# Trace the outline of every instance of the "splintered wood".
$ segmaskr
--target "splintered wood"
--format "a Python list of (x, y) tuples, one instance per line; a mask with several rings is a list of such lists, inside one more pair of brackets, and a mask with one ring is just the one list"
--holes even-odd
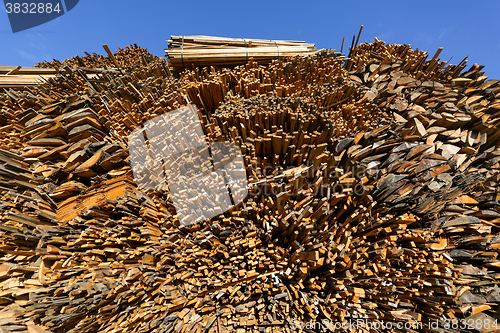
[[(241, 66), (190, 68), (173, 78), (169, 66), (179, 66), (177, 57), (169, 63), (134, 45), (105, 56), (95, 54), (38, 65), (58, 72), (46, 82), (27, 89), (0, 92), (0, 327), (7, 332), (260, 332), (329, 331), (332, 326), (313, 323), (341, 323), (363, 318), (365, 323), (407, 322), (399, 332), (436, 332), (429, 323), (440, 322), (439, 332), (457, 332), (451, 321), (485, 323), (475, 331), (488, 332), (494, 328), (500, 296), (500, 192), (500, 83), (485, 76), (481, 66), (451, 65), (421, 51), (415, 51), (408, 45), (389, 45), (377, 40), (352, 47), (348, 59), (332, 51), (301, 57), (285, 57), (262, 63), (255, 57)], [(202, 222), (182, 227), (168, 190), (144, 190), (136, 185), (131, 168), (127, 136), (144, 122), (191, 103), (197, 106), (208, 142), (232, 141), (242, 149), (249, 193), (245, 200), (225, 213)], [(364, 325), (351, 330), (362, 332), (385, 331)], [(185, 52), (198, 41), (184, 39)], [(253, 40), (251, 48), (273, 47)], [(180, 38), (170, 40), (178, 47)]]

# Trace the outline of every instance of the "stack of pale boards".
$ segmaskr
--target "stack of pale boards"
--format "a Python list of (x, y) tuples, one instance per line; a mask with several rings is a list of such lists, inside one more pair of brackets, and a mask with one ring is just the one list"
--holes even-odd
[[(387, 45), (378, 41), (356, 47), (347, 63), (333, 54), (322, 54), (307, 58), (281, 59), (266, 67), (254, 62), (233, 69), (184, 71), (178, 81), (171, 76), (166, 62), (134, 47), (119, 51), (121, 70), (92, 78), (83, 76), (74, 68), (88, 64), (116, 65), (110, 56), (88, 55), (72, 62), (52, 80), (28, 90), (13, 90), (0, 94), (0, 207), (0, 328), (6, 332), (289, 332), (302, 323), (340, 322), (363, 317), (367, 323), (407, 322), (415, 324), (413, 331), (432, 331), (429, 323), (439, 321), (441, 331), (493, 331), (498, 314), (500, 266), (499, 207), (500, 152), (498, 148), (500, 87), (497, 80), (488, 80), (477, 64), (469, 69), (446, 64), (404, 45)], [(246, 167), (250, 194), (241, 204), (220, 216), (197, 224), (180, 227), (169, 191), (150, 191), (136, 187), (129, 161), (127, 135), (143, 122), (185, 105), (192, 100), (199, 110), (208, 141), (230, 141), (240, 145)], [(214, 97), (209, 91), (222, 93), (222, 105), (213, 105)], [(144, 53), (139, 63), (126, 54)]]

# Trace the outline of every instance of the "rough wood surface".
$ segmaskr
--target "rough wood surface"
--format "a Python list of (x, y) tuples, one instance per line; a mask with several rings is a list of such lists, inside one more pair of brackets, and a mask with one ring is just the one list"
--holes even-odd
[[(265, 66), (255, 61), (232, 68), (189, 69), (173, 79), (167, 62), (138, 47), (126, 47), (113, 55), (120, 69), (103, 70), (116, 65), (110, 56), (95, 55), (39, 65), (58, 68), (57, 76), (30, 89), (0, 92), (0, 327), (7, 332), (292, 332), (292, 322), (345, 321), (363, 316), (372, 322), (423, 322), (450, 319), (495, 320), (498, 316), (500, 265), (500, 190), (500, 85), (485, 76), (481, 66), (450, 65), (421, 51), (412, 50), (408, 45), (388, 45), (378, 40), (353, 47), (346, 61), (335, 52), (281, 59)], [(208, 142), (229, 141), (241, 146), (249, 184), (249, 197), (230, 211), (201, 223), (181, 227), (168, 191), (147, 191), (135, 185), (130, 166), (127, 137), (138, 125), (157, 116), (192, 103), (198, 107)], [(92, 78), (78, 67), (96, 67)], [(434, 330), (429, 327), (405, 332)], [(459, 331), (440, 327), (443, 332)]]

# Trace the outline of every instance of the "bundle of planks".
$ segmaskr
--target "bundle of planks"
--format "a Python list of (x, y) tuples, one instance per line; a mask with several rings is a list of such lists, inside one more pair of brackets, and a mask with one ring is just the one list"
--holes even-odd
[[(451, 65), (405, 45), (387, 45), (379, 40), (354, 47), (346, 61), (336, 52), (278, 59), (265, 66), (255, 61), (231, 68), (188, 69), (173, 79), (167, 62), (133, 46), (121, 50), (118, 70), (103, 70), (116, 65), (112, 57), (89, 55), (80, 59), (84, 66), (100, 63), (92, 78), (79, 69), (80, 61), (67, 65), (50, 81), (25, 90), (0, 92), (0, 328), (13, 332), (277, 332), (334, 330), (334, 322), (364, 321), (351, 331), (370, 332), (377, 323), (406, 322), (403, 332), (432, 331), (436, 321), (441, 332), (491, 331), (498, 317), (500, 266), (498, 255), (500, 247), (500, 89), (499, 80), (488, 80), (480, 66)], [(209, 220), (186, 226), (180, 224), (169, 190), (146, 190), (137, 186), (132, 175), (127, 136), (144, 122), (189, 104), (197, 105), (208, 142), (231, 141), (241, 148), (249, 186), (248, 198), (229, 211)]]
[(274, 59), (278, 59), (290, 56), (298, 55), (305, 56), (314, 54), (321, 51), (316, 49), (315, 45), (300, 41), (267, 40), (257, 39), (228, 38), (205, 36), (171, 36), (168, 41), (168, 47), (165, 51), (169, 63), (172, 67), (174, 72), (180, 71), (187, 67), (198, 66), (232, 66), (246, 63), (249, 59), (253, 59), (262, 63), (269, 63)]
[(31, 86), (43, 82), (43, 80), (49, 78), (54, 77), (57, 72), (56, 70), (48, 68), (36, 68), (16, 66), (8, 66), (0, 65), (0, 89), (15, 88), (19, 89), (23, 89), (27, 86)]
[(91, 55), (85, 52), (86, 56), (82, 58), (78, 55), (62, 62), (55, 60), (48, 62), (39, 62), (36, 67), (6, 66), (0, 65), (0, 89), (10, 89), (22, 90), (28, 87), (40, 84), (56, 76), (60, 70), (65, 71), (79, 71), (84, 74), (87, 78), (94, 78), (96, 73), (102, 73), (119, 72), (119, 68), (133, 66), (137, 68), (142, 64), (146, 64), (155, 58), (144, 49), (136, 45), (127, 46), (126, 49), (121, 49), (115, 54), (112, 53), (107, 45), (103, 45), (107, 53), (107, 56), (99, 55), (95, 54)]

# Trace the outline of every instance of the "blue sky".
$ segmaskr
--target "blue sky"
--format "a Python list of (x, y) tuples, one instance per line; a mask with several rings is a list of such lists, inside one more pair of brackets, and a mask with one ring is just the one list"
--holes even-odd
[(129, 44), (135, 43), (146, 48), (153, 54), (163, 56), (170, 35), (205, 35), (229, 37), (299, 40), (315, 43), (318, 48), (333, 48), (340, 50), (342, 37), (346, 36), (346, 44), (350, 44), (353, 35), (357, 33), (361, 24), (365, 25), (360, 40), (372, 42), (375, 37), (390, 43), (411, 44), (413, 48), (428, 51), (431, 57), (439, 47), (445, 48), (440, 56), (441, 60), (447, 60), (453, 56), (452, 63), (457, 64), (464, 56), (469, 55), (469, 66), (475, 63), (485, 65), (486, 74), (495, 79), (500, 79), (500, 28), (500, 1), (338, 1), (218, 1), (176, 1), (80, 0), (79, 4), (70, 12), (46, 24), (18, 33), (12, 33), (6, 12), (0, 10), (0, 64), (30, 66), (39, 61), (57, 59), (61, 60), (76, 55), (85, 55), (83, 51), (105, 53), (101, 45), (105, 43), (114, 51)]

